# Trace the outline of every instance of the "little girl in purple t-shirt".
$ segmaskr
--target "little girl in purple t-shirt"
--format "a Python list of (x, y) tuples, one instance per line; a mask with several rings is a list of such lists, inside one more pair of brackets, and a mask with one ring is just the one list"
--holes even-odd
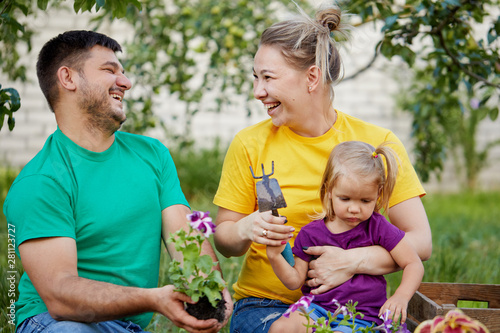
[[(300, 288), (305, 296), (311, 295), (311, 288), (305, 284), (309, 262), (314, 259), (302, 250), (312, 246), (331, 245), (346, 249), (376, 245), (384, 247), (403, 270), (401, 285), (388, 300), (386, 294), (386, 282), (383, 276), (357, 274), (344, 283), (324, 293), (314, 296), (313, 302), (306, 311), (313, 320), (326, 315), (328, 311), (334, 313), (339, 304), (345, 304), (349, 301), (357, 302), (356, 311), (364, 315), (363, 320), (355, 319), (356, 326), (366, 327), (381, 323), (380, 316), (389, 310), (391, 317), (404, 323), (406, 319), (408, 302), (419, 286), (424, 273), (422, 262), (414, 249), (404, 238), (405, 233), (391, 224), (378, 212), (383, 208), (387, 213), (389, 200), (394, 187), (398, 170), (398, 159), (396, 153), (385, 143), (376, 148), (366, 143), (358, 141), (347, 141), (339, 144), (332, 150), (323, 177), (320, 193), (323, 210), (313, 221), (301, 229), (295, 240), (293, 250), (296, 265), (290, 266), (281, 255), (282, 247), (267, 246), (267, 255), (276, 274), (286, 287), (292, 290)], [(297, 311), (282, 317), (272, 324), (269, 332), (303, 332), (307, 319)], [(350, 333), (352, 328), (338, 325), (343, 316), (339, 315), (336, 321), (330, 324), (334, 332)]]

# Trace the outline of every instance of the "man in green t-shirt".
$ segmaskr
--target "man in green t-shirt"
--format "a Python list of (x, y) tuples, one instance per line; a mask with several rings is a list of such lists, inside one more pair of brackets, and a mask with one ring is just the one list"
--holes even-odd
[[(125, 93), (132, 86), (115, 54), (122, 47), (114, 40), (99, 33), (87, 31), (70, 31), (59, 35), (46, 43), (39, 54), (37, 69), (40, 86), (56, 119), (58, 128), (47, 140), (43, 148), (23, 169), (11, 187), (3, 207), (8, 223), (15, 227), (17, 253), (21, 258), (25, 271), (19, 283), (20, 296), (16, 304), (16, 319), (18, 332), (29, 332), (36, 327), (40, 333), (45, 329), (51, 332), (143, 332), (155, 311), (167, 317), (176, 325), (192, 332), (217, 332), (224, 324), (214, 320), (197, 320), (184, 310), (184, 302), (192, 301), (185, 295), (174, 291), (173, 285), (158, 287), (159, 264), (162, 238), (166, 239), (168, 234), (186, 226), (186, 215), (191, 212), (181, 189), (175, 167), (167, 148), (156, 139), (117, 131), (126, 118), (122, 103)], [(232, 309), (232, 301), (226, 289), (224, 296), (227, 303), (226, 322)], [(208, 241), (202, 251), (218, 260)], [(179, 261), (181, 255), (168, 243), (169, 253)]]

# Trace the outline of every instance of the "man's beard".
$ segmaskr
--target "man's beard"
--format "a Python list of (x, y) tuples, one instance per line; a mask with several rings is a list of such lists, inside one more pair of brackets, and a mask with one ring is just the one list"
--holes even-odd
[(87, 116), (87, 126), (92, 130), (98, 130), (104, 133), (112, 134), (118, 130), (123, 122), (127, 119), (122, 110), (118, 111), (116, 107), (111, 104), (109, 91), (99, 92), (98, 88), (91, 86), (84, 77), (84, 83), (81, 87), (81, 96), (79, 100), (79, 105), (85, 112)]

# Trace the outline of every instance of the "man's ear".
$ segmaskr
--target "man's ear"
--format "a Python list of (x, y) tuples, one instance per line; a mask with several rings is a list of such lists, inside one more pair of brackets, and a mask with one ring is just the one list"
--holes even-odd
[(58, 80), (60, 85), (65, 89), (72, 91), (76, 90), (76, 84), (75, 79), (78, 79), (74, 76), (78, 76), (77, 72), (68, 67), (64, 66), (63, 66), (58, 69), (57, 74)]
[(307, 83), (309, 92), (310, 92), (316, 89), (320, 82), (321, 78), (321, 70), (315, 65), (311, 65), (307, 71)]

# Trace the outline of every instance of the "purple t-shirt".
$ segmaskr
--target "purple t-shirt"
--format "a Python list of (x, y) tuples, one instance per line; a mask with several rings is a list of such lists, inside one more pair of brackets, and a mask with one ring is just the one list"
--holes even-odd
[[(333, 234), (326, 226), (323, 220), (315, 220), (303, 227), (295, 239), (293, 250), (294, 255), (308, 262), (315, 259), (303, 252), (302, 247), (330, 245), (346, 249), (378, 245), (390, 251), (401, 241), (405, 233), (387, 221), (385, 217), (378, 213), (374, 213), (370, 218), (349, 231), (337, 234)], [(364, 314), (363, 320), (374, 321), (380, 325), (381, 321), (378, 317), (379, 310), (387, 299), (386, 282), (383, 276), (377, 276), (361, 274), (357, 274), (341, 285), (319, 295), (314, 295), (314, 303), (333, 313), (336, 309), (336, 305), (331, 300), (336, 299), (342, 306), (350, 300), (357, 302), (356, 311)], [(311, 288), (304, 284), (301, 289), (304, 295), (310, 295)]]

